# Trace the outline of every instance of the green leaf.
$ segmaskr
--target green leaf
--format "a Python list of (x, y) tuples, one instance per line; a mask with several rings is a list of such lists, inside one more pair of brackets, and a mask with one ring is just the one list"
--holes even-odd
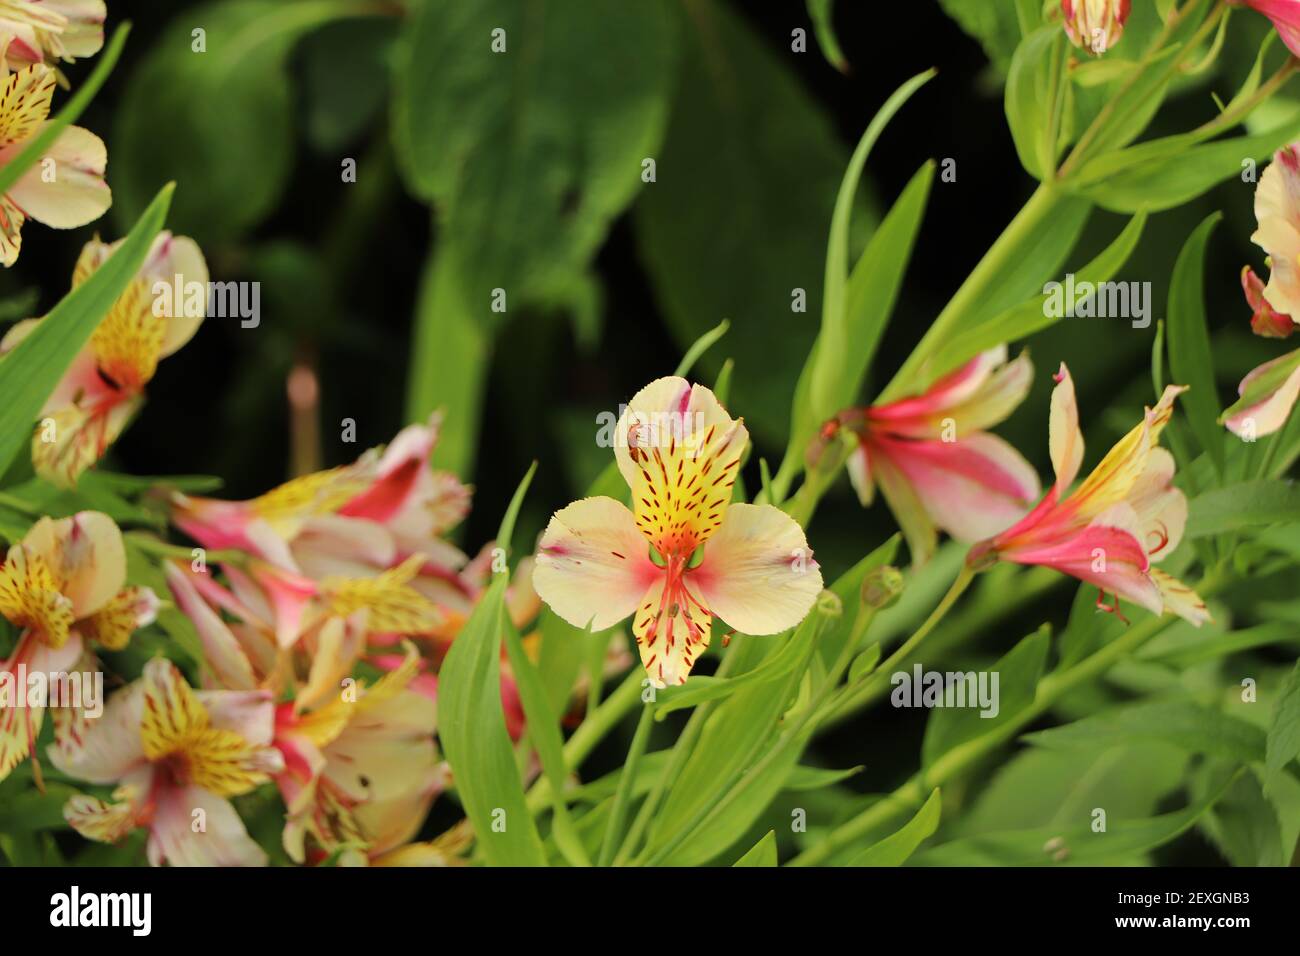
[(1089, 716), (1060, 727), (1025, 735), (1024, 740), (1036, 746), (1052, 749), (1093, 748), (1142, 740), (1167, 743), (1193, 754), (1206, 754), (1243, 763), (1255, 762), (1264, 759), (1264, 732), (1246, 721), (1184, 700), (1171, 700), (1139, 704)]
[(1210, 491), (1193, 498), (1189, 505), (1189, 515), (1186, 531), (1188, 537), (1199, 538), (1241, 530), (1248, 527), (1300, 520), (1300, 488), (1287, 481), (1279, 480), (1258, 480), (1238, 483)]
[(1140, 212), (1132, 218), (1112, 243), (1095, 258), (1077, 271), (1075, 278), (1075, 297), (1073, 302), (1065, 302), (1065, 286), (1061, 285), (1059, 293), (1054, 287), (1037, 290), (1029, 300), (977, 323), (939, 346), (933, 358), (925, 364), (926, 380), (930, 382), (959, 367), (971, 358), (994, 346), (1024, 339), (1054, 325), (1071, 312), (1086, 298), (1086, 282), (1092, 286), (1109, 280), (1125, 265), (1141, 239), (1147, 220), (1146, 213)]
[(849, 66), (835, 34), (832, 17), (834, 0), (807, 0), (807, 10), (813, 23), (815, 35), (819, 46), (827, 61), (842, 73), (848, 73)]
[(439, 737), (454, 776), (458, 797), (474, 829), (478, 846), (491, 866), (544, 866), (545, 856), (532, 816), (528, 811), (502, 709), (500, 681), (501, 638), (505, 625), (504, 597), (507, 582), (506, 575), (497, 575), (451, 646), (439, 674)]
[[(363, 0), (310, 0), (289, 4), (276, 0), (222, 0), (176, 14), (130, 75), (116, 112), (112, 141), (114, 205), (119, 222), (129, 222), (145, 204), (157, 182), (172, 179), (181, 184), (172, 219), (173, 227), (206, 245), (237, 238), (253, 228), (275, 209), (293, 171), (295, 130), (292, 88), (285, 65), (295, 43), (307, 32), (332, 20), (374, 14), (375, 6)], [(205, 52), (195, 52), (192, 30), (204, 30)]]
[(1267, 734), (1266, 778), (1266, 789), (1271, 789), (1276, 779), (1300, 753), (1300, 662), (1288, 676), (1280, 691)]
[(166, 218), (174, 186), (169, 183), (161, 189), (122, 243), (95, 273), (65, 296), (25, 338), (0, 361), (0, 394), (6, 398), (0, 411), (0, 473), (6, 472), (18, 453), (30, 440), (33, 424), (65, 372), (103, 318), (134, 277)]
[(1210, 456), (1221, 476), (1225, 467), (1224, 432), (1217, 422), (1219, 408), (1209, 334), (1206, 322), (1204, 292), (1204, 267), (1206, 248), (1211, 233), (1222, 217), (1218, 212), (1205, 219), (1187, 240), (1176, 263), (1170, 285), (1167, 332), (1169, 345), (1170, 372), (1174, 383), (1191, 387), (1182, 400), (1200, 447)]
[(730, 325), (729, 320), (723, 319), (719, 324), (696, 340), (684, 354), (673, 374), (680, 377), (687, 376), (691, 370), (702, 356), (728, 332)]
[[(832, 259), (841, 270), (845, 260), (833, 251), (828, 255), (827, 287), (835, 292), (826, 296), (822, 325), (815, 352), (810, 356), (811, 414), (804, 426), (800, 451), (817, 425), (857, 399), (867, 371), (892, 314), (920, 228), (936, 166), (928, 161), (915, 175), (870, 240), (846, 282), (842, 272), (830, 273)], [(839, 234), (833, 231), (832, 250), (839, 246), (847, 256), (847, 221)], [(930, 77), (925, 73), (912, 82), (918, 86)], [(832, 302), (839, 310), (831, 311)]]
[(861, 773), (865, 768), (860, 766), (839, 770), (797, 766), (787, 778), (783, 787), (784, 791), (800, 792), (817, 790), (833, 786)]
[(393, 127), (399, 165), (413, 194), (437, 207), (442, 253), (453, 260), (474, 302), (496, 288), (508, 289), (514, 303), (542, 296), (583, 273), (614, 219), (642, 188), (659, 188), (642, 182), (643, 159), (658, 159), (657, 179), (685, 174), (664, 162), (658, 151), (667, 118), (676, 48), (672, 10), (664, 0), (628, 4), (617, 16), (594, 17), (583, 4), (529, 0), (427, 0), (414, 9), (398, 52)]
[(505, 632), (506, 650), (524, 712), (529, 739), (535, 747), (545, 775), (550, 782), (554, 813), (553, 831), (557, 845), (570, 864), (576, 866), (591, 866), (590, 861), (576, 833), (568, 811), (565, 794), (568, 772), (563, 752), (563, 742), (557, 717), (537, 670), (524, 649), (521, 636), (507, 614), (501, 618)]
[(515, 524), (525, 496), (537, 469), (537, 462), (534, 461), (519, 484), (501, 520), (496, 537), (497, 546), (505, 549), (508, 555), (510, 551)]
[(38, 134), (0, 168), (0, 195), (6, 195), (25, 172), (47, 153), (66, 127), (76, 121), (108, 78), (119, 58), (132, 26), (126, 22), (119, 25), (98, 60), (94, 69), (59, 113), (51, 120), (43, 124)]
[(850, 667), (848, 673), (847, 682), (851, 684), (855, 683), (870, 675), (875, 670), (879, 663), (882, 655), (882, 650), (879, 642), (875, 642), (855, 658)]
[(941, 807), (940, 790), (936, 788), (919, 811), (904, 827), (852, 858), (849, 865), (868, 867), (900, 867), (917, 849), (927, 839), (937, 830), (940, 821)]
[(1108, 864), (1142, 854), (1170, 842), (1192, 827), (1210, 808), (1223, 793), (1221, 788), (1205, 800), (1173, 813), (1139, 820), (1108, 820), (1106, 832), (1093, 832), (1090, 823), (988, 834), (956, 840), (924, 851), (913, 860), (919, 866), (1078, 866)]
[(1019, 45), (1011, 61), (1006, 85), (1005, 110), (1017, 152), (1026, 171), (1041, 181), (1055, 172), (1062, 116), (1065, 112), (1067, 40), (1059, 25), (1051, 24), (1037, 30)]
[(1040, 23), (1042, 4), (1035, 0), (1016, 0), (990, 3), (986, 0), (939, 0), (941, 8), (970, 36), (980, 42), (990, 60), (999, 72), (1005, 74), (1023, 35), (1036, 29)]
[(448, 410), (432, 459), (435, 465), (458, 474), (469, 474), (472, 469), (493, 342), (484, 315), (490, 306), (486, 296), (476, 309), (467, 301), (460, 278), (447, 257), (433, 252), (425, 266), (417, 298), (414, 339), (411, 348), (407, 401), (407, 420), (424, 422), (435, 409)]
[[(743, 409), (747, 427), (758, 440), (782, 444), (788, 439), (790, 402), (804, 359), (816, 335), (828, 224), (848, 157), (830, 117), (790, 71), (787, 58), (773, 51), (731, 4), (699, 0), (684, 27), (684, 48), (668, 129), (658, 157), (658, 181), (645, 187), (633, 209), (636, 240), (661, 314), (679, 348), (685, 349), (726, 315), (732, 321), (727, 353), (706, 355), (696, 379), (707, 381), (730, 356), (742, 373), (734, 378), (730, 406)], [(854, 218), (855, 231), (873, 225), (870, 216), (861, 211)], [(795, 311), (797, 290), (802, 290), (804, 311)], [(755, 121), (757, 117), (780, 117), (780, 123)]]
[[(935, 76), (934, 69), (911, 78), (890, 96), (868, 125), (846, 169), (833, 212), (824, 273), (822, 320), (812, 381), (812, 410), (820, 422), (851, 400), (887, 321), (913, 245), (933, 175), (934, 163), (928, 163), (906, 189), (896, 205), (897, 216), (887, 220), (876, 233), (855, 270), (857, 302), (850, 302), (848, 265), (850, 223), (861, 174), (874, 145), (891, 120), (916, 91)], [(848, 375), (847, 355), (860, 349), (865, 353), (856, 376)], [(861, 344), (852, 332), (863, 336)]]
[[(1046, 624), (1037, 631), (1025, 637), (1002, 658), (987, 670), (992, 699), (997, 707), (996, 713), (986, 717), (978, 705), (972, 706), (969, 683), (965, 685), (966, 707), (945, 707), (934, 710), (927, 724), (922, 750), (922, 765), (927, 768), (952, 749), (966, 742), (1005, 725), (1033, 702), (1036, 689), (1043, 672), (1050, 644), (1050, 627)], [(907, 684), (893, 691), (912, 690)], [(998, 683), (992, 687), (995, 676)]]
[(1265, 159), (1277, 149), (1300, 137), (1300, 121), (1293, 121), (1280, 128), (1256, 135), (1238, 137), (1200, 145), (1191, 145), (1185, 140), (1138, 145), (1120, 155), (1105, 156), (1080, 171), (1080, 178), (1099, 182), (1080, 189), (1081, 194), (1113, 212), (1131, 213), (1144, 209), (1154, 213), (1181, 205), (1202, 195), (1214, 186), (1239, 174), (1246, 158)]
[(775, 831), (769, 830), (754, 847), (748, 850), (732, 867), (778, 867), (778, 858)]
[[(388, 82), (390, 55), (401, 24), (396, 18), (376, 18), (368, 20), (331, 23), (303, 40), (297, 57), (302, 63), (306, 137), (317, 152), (337, 157), (343, 149), (358, 141), (368, 128), (384, 118), (384, 110), (391, 98)], [(340, 63), (348, 63), (348, 69), (339, 69)], [(358, 82), (358, 77), (367, 77), (366, 82)]]

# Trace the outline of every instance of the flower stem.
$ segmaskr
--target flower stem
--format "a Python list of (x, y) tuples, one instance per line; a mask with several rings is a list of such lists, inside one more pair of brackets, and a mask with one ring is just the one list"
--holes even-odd
[(923, 643), (973, 581), (975, 572), (968, 566), (964, 564), (948, 591), (921, 626), (863, 682), (852, 688), (846, 688), (839, 698), (829, 702), (822, 717), (834, 718), (864, 705), (882, 693), (890, 683), (890, 675), (910, 657)]
[(601, 867), (609, 866), (613, 859), (620, 840), (629, 803), (635, 784), (638, 769), (645, 752), (653, 722), (654, 706), (643, 703), (641, 714), (620, 777), (601, 848), (597, 865)]

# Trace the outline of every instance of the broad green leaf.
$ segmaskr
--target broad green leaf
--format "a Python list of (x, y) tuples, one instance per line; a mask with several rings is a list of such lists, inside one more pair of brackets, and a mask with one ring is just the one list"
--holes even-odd
[(1273, 713), (1267, 736), (1267, 786), (1271, 789), (1273, 782), (1300, 753), (1300, 663), (1298, 663), (1281, 688)]
[[(1044, 669), (1050, 644), (1050, 626), (1045, 626), (1024, 638), (1001, 659), (983, 672), (957, 673), (952, 692), (954, 701), (959, 688), (965, 696), (965, 707), (948, 707), (945, 695), (944, 706), (933, 710), (927, 725), (922, 750), (922, 766), (928, 767), (953, 748), (1005, 725), (1031, 704)], [(986, 716), (979, 704), (978, 679), (984, 675), (996, 712)], [(914, 685), (895, 686), (890, 698), (906, 690), (916, 692)], [(976, 686), (972, 686), (967, 677), (975, 678)]]
[(965, 813), (949, 821), (953, 838), (1027, 828), (1058, 828), (1079, 823), (1091, 823), (1091, 810), (1104, 806), (1110, 819), (1145, 817), (1154, 814), (1166, 798), (1183, 787), (1189, 758), (1184, 751), (1169, 745), (1142, 741), (1082, 750), (1057, 751), (1031, 747), (1022, 749), (993, 772), (991, 779)]
[(777, 845), (774, 831), (768, 831), (757, 844), (743, 855), (733, 866), (738, 867), (776, 867), (778, 863)]
[[(824, 106), (807, 92), (789, 68), (789, 60), (755, 32), (733, 3), (699, 0), (683, 21), (683, 50), (669, 124), (658, 158), (658, 181), (643, 188), (634, 208), (635, 236), (659, 310), (679, 348), (685, 349), (725, 316), (732, 322), (726, 353), (706, 355), (695, 378), (706, 382), (728, 356), (738, 367), (728, 407), (743, 411), (747, 427), (758, 440), (781, 444), (788, 440), (790, 401), (804, 359), (817, 333), (826, 235), (848, 155)], [(867, 213), (854, 216), (856, 229), (873, 225)]]
[[(317, 152), (333, 157), (347, 155), (341, 152), (360, 139), (369, 129), (385, 119), (385, 109), (391, 99), (388, 78), (390, 56), (401, 24), (396, 17), (331, 23), (303, 40), (297, 55), (302, 64), (306, 138)], [(339, 64), (347, 62), (349, 69), (340, 69)], [(366, 175), (363, 163), (358, 175)], [(358, 82), (358, 77), (367, 77), (366, 82)]]
[[(1282, 826), (1277, 807), (1267, 799), (1256, 774), (1241, 775), (1199, 823), (1200, 829), (1208, 836), (1229, 863), (1235, 866), (1282, 866), (1289, 862), (1289, 847), (1284, 848)], [(1214, 786), (1216, 779), (1221, 779), (1223, 768), (1219, 766), (1208, 766), (1203, 774), (1204, 780), (1197, 779), (1193, 794), (1200, 789)]]
[(491, 305), (485, 296), (477, 306), (471, 304), (449, 258), (434, 252), (426, 263), (418, 294), (407, 386), (407, 420), (424, 421), (436, 409), (448, 410), (432, 460), (437, 466), (459, 474), (468, 474), (472, 471), (493, 342), (486, 317)]
[(1105, 832), (1094, 832), (1090, 823), (988, 834), (956, 840), (924, 851), (913, 859), (917, 866), (1079, 866), (1108, 864), (1138, 856), (1174, 840), (1197, 822), (1223, 793), (1219, 790), (1206, 799), (1183, 810), (1146, 819), (1118, 820), (1109, 813)]
[(1006, 83), (1005, 110), (1017, 152), (1026, 171), (1041, 180), (1054, 173), (1058, 154), (1061, 117), (1065, 113), (1067, 88), (1066, 53), (1069, 44), (1059, 25), (1052, 24), (1041, 28), (1021, 42), (1012, 58)]
[[(310, 0), (289, 4), (276, 0), (221, 0), (175, 14), (128, 79), (118, 109), (109, 152), (113, 159), (114, 209), (121, 224), (137, 216), (159, 182), (171, 179), (181, 184), (171, 222), (177, 230), (196, 237), (204, 246), (241, 237), (274, 210), (293, 170), (295, 146), (294, 98), (286, 67), (289, 54), (302, 35), (323, 24), (343, 18), (373, 15), (377, 8), (364, 0)], [(195, 52), (192, 31), (202, 28), (204, 52)]]
[[(1300, 634), (1294, 624), (1280, 621), (1234, 631), (1217, 631), (1212, 624), (1187, 633), (1176, 627), (1144, 645), (1135, 657), (1141, 660), (1152, 660), (1179, 669), (1184, 669), (1256, 648), (1274, 645), (1289, 645), (1293, 650), (1300, 647)], [(1267, 612), (1262, 606), (1260, 611)]]
[(1253, 526), (1300, 521), (1300, 488), (1284, 480), (1258, 480), (1238, 483), (1210, 491), (1193, 498), (1189, 505), (1189, 517), (1185, 532), (1189, 537), (1198, 538), (1240, 530)]
[(493, 288), (507, 289), (515, 303), (547, 294), (583, 273), (614, 219), (641, 189), (658, 189), (657, 182), (643, 182), (643, 159), (657, 160), (656, 181), (685, 174), (669, 166), (659, 148), (666, 121), (677, 44), (671, 7), (663, 0), (621, 5), (616, 15), (594, 15), (587, 4), (538, 0), (427, 0), (414, 9), (398, 50), (393, 127), (399, 165), (413, 194), (437, 207), (441, 253), (454, 261), (473, 302), (486, 301)]
[(1213, 360), (1205, 312), (1204, 267), (1206, 248), (1211, 233), (1222, 217), (1214, 212), (1189, 237), (1177, 260), (1171, 280), (1167, 319), (1170, 371), (1173, 382), (1190, 387), (1181, 400), (1200, 446), (1210, 456), (1221, 476), (1224, 468), (1224, 432), (1217, 422), (1219, 410)]
[[(869, 123), (849, 163), (837, 197), (831, 223), (824, 274), (822, 320), (812, 380), (812, 410), (818, 421), (827, 418), (855, 396), (856, 388), (884, 329), (916, 237), (935, 166), (928, 162), (899, 199), (895, 210), (876, 233), (854, 270), (852, 294), (848, 266), (851, 217), (862, 171), (874, 145), (893, 117), (914, 93), (936, 74), (933, 70), (915, 76), (893, 93)], [(847, 360), (850, 354), (863, 353), (860, 365)]]
[(936, 831), (940, 822), (941, 806), (940, 789), (935, 789), (915, 816), (899, 830), (865, 850), (850, 861), (849, 865), (867, 867), (899, 867), (912, 856), (920, 845)]
[(1093, 715), (1059, 727), (1026, 735), (1023, 739), (1036, 746), (1052, 749), (1093, 748), (1145, 740), (1167, 743), (1194, 754), (1206, 754), (1245, 763), (1260, 761), (1264, 756), (1264, 732), (1257, 727), (1242, 720), (1185, 700), (1172, 700), (1139, 704)]
[(170, 183), (161, 189), (119, 247), (88, 279), (69, 292), (21, 342), (0, 361), (0, 394), (6, 398), (0, 411), (0, 474), (6, 471), (20, 450), (29, 443), (33, 425), (64, 373), (107, 312), (134, 277), (166, 219), (174, 187)]

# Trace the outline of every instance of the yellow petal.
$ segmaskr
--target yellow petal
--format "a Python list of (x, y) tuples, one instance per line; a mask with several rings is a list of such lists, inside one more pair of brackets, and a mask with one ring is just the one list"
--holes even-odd
[(0, 89), (0, 148), (27, 140), (35, 134), (50, 112), (52, 96), (57, 80), (56, 72), (41, 64), (34, 64), (11, 74)]
[(151, 761), (158, 761), (180, 751), (209, 727), (208, 714), (175, 665), (166, 659), (156, 658), (146, 664), (143, 675), (144, 701), (140, 730), (144, 754)]

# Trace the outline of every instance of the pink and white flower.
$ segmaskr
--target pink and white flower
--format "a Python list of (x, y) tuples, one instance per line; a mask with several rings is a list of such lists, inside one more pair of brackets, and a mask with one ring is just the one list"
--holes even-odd
[[(1185, 584), (1151, 566), (1174, 551), (1181, 539), (1187, 518), (1187, 498), (1172, 485), (1175, 468), (1174, 456), (1158, 445), (1159, 435), (1172, 416), (1173, 402), (1186, 387), (1168, 386), (1156, 406), (1146, 411), (1143, 421), (1118, 442), (1076, 490), (1068, 492), (1081, 467), (1084, 448), (1073, 384), (1066, 367), (1062, 362), (1051, 404), (1050, 451), (1057, 480), (1036, 508), (1016, 525), (973, 547), (966, 562), (980, 570), (1000, 560), (1049, 567), (1099, 587), (1098, 607), (1119, 614), (1119, 598), (1127, 599), (1158, 615), (1170, 611), (1198, 626), (1210, 618), (1203, 601)], [(1102, 603), (1107, 592), (1116, 595), (1112, 606)]]
[(925, 563), (936, 548), (939, 529), (962, 541), (976, 541), (996, 533), (1022, 518), (1040, 492), (1039, 479), (1031, 465), (1009, 444), (986, 430), (1002, 422), (1022, 402), (1032, 384), (1033, 368), (1026, 353), (1008, 363), (1005, 345), (984, 352), (959, 369), (935, 382), (925, 393), (887, 404), (843, 411), (824, 429), (822, 441), (841, 428), (854, 434), (858, 443), (848, 459), (848, 473), (863, 505), (872, 504), (877, 484), (905, 535), (915, 563)]

